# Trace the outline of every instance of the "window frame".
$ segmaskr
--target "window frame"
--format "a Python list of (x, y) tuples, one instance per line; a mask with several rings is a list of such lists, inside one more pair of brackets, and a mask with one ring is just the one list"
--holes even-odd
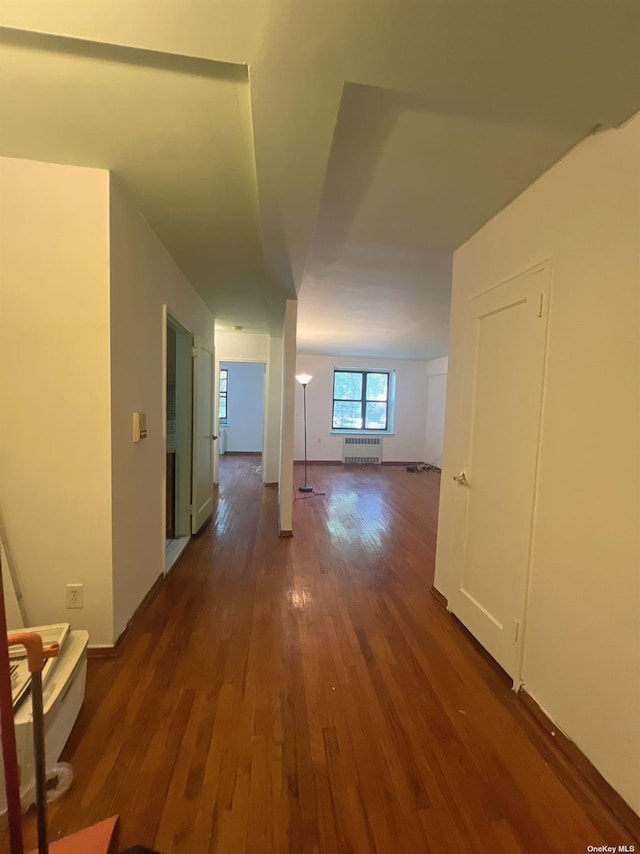
[[(219, 395), (218, 412), (219, 424), (225, 426), (228, 422), (228, 396), (229, 376), (229, 372), (228, 368), (219, 368)], [(223, 372), (225, 375), (226, 383), (226, 387), (224, 391), (222, 389), (222, 384)], [(220, 413), (221, 405), (224, 399), (224, 409), (225, 413), (223, 417)]]
[[(395, 371), (386, 368), (376, 369), (363, 368), (335, 367), (333, 372), (331, 433), (336, 434), (364, 434), (368, 435), (375, 434), (393, 434), (393, 417), (395, 382)], [(360, 403), (362, 427), (334, 427), (335, 417), (335, 406), (336, 402)], [(361, 395), (359, 399), (336, 398), (336, 377), (337, 373), (345, 373), (360, 374), (362, 378)], [(383, 374), (387, 376), (387, 397), (385, 401), (367, 399), (367, 377), (371, 374)], [(366, 427), (366, 403), (384, 403), (386, 407), (385, 428)]]

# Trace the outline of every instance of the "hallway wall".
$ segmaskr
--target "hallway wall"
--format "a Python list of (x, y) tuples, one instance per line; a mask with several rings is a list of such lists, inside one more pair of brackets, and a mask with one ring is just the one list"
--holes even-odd
[(264, 435), (264, 416), (265, 402), (264, 397), (266, 365), (261, 363), (231, 362), (220, 362), (220, 368), (228, 371), (227, 425), (220, 428), (226, 432), (226, 452), (262, 452)]
[[(166, 424), (161, 416), (166, 377), (162, 354), (164, 330), (163, 308), (166, 303), (174, 316), (213, 345), (213, 318), (141, 216), (106, 171), (2, 158), (0, 162), (0, 235), (3, 270), (2, 310), (0, 314), (0, 381), (5, 409), (12, 417), (0, 419), (1, 512), (30, 624), (70, 621), (72, 628), (89, 630), (91, 647), (112, 645), (164, 567), (164, 493)], [(65, 606), (65, 586), (70, 583), (84, 584), (84, 608), (69, 610)], [(132, 412), (147, 413), (148, 439), (132, 442)]]
[(529, 596), (525, 630), (523, 676), (526, 689), (636, 811), (640, 813), (640, 742), (638, 738), (640, 619), (639, 473), (640, 469), (640, 269), (640, 115), (621, 128), (589, 136), (455, 253), (449, 383), (436, 576), (436, 586), (447, 596), (455, 573), (453, 561), (455, 485), (451, 476), (466, 465), (457, 435), (463, 397), (464, 341), (462, 319), (469, 299), (548, 258), (552, 268), (546, 371), (539, 452), (538, 491), (534, 516)]
[[(2, 283), (0, 319), (0, 382), (3, 416), (0, 420), (0, 506), (16, 576), (23, 592), (28, 621), (32, 625), (66, 621), (75, 629), (88, 629), (92, 645), (112, 643), (111, 432), (109, 333), (109, 177), (106, 171), (0, 157), (0, 248), (2, 259)], [(66, 610), (65, 587), (70, 583), (84, 584), (84, 609)]]
[[(207, 347), (214, 348), (214, 318), (147, 223), (128, 198), (122, 187), (112, 177), (110, 198), (112, 431), (114, 640), (119, 637), (140, 602), (163, 570), (165, 542), (165, 465), (166, 425), (162, 417), (166, 372), (162, 356), (165, 330), (163, 307), (191, 333), (202, 337)], [(131, 442), (132, 414), (135, 410), (147, 413), (148, 438), (138, 443)]]

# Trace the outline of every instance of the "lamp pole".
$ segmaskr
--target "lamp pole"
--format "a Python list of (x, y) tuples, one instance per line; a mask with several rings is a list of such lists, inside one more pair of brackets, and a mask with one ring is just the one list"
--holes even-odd
[(306, 402), (306, 389), (308, 382), (312, 379), (312, 375), (301, 374), (296, 376), (296, 380), (302, 385), (303, 391), (303, 409), (304, 431), (304, 486), (299, 486), (298, 491), (306, 493), (313, 492), (313, 487), (308, 485), (307, 480), (307, 467), (308, 463), (307, 454), (307, 425)]

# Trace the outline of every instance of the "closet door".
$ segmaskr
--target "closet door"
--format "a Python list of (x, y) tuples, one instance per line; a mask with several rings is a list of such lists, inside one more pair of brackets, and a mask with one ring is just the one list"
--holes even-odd
[(455, 543), (458, 580), (449, 607), (514, 680), (518, 681), (531, 541), (544, 370), (549, 273), (543, 265), (470, 300), (466, 321), (467, 348), (465, 364), (463, 428), (456, 479)]
[(213, 351), (206, 348), (202, 340), (196, 336), (194, 346), (193, 398), (194, 402), (193, 423), (193, 464), (192, 487), (192, 533), (196, 533), (212, 515), (213, 507), (213, 449), (214, 433), (213, 392), (215, 359)]

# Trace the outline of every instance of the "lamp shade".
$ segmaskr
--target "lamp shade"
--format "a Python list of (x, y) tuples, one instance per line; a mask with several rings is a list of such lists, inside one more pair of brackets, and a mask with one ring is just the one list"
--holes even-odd
[(306, 386), (312, 378), (312, 375), (302, 373), (295, 376), (295, 378), (301, 385)]

